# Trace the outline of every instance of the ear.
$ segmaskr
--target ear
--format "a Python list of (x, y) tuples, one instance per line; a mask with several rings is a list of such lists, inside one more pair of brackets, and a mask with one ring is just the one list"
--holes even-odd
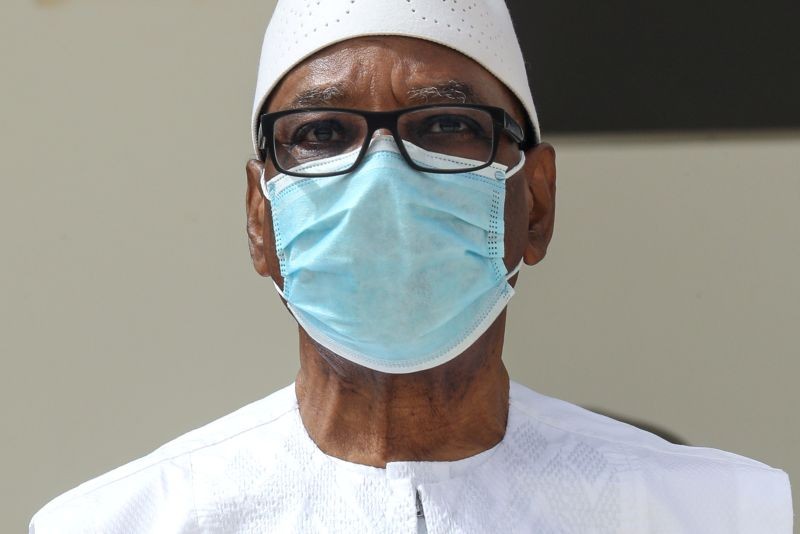
[(264, 240), (265, 228), (265, 222), (270, 225), (268, 229), (271, 233), (271, 221), (266, 221), (265, 216), (267, 212), (266, 205), (267, 201), (262, 192), (260, 182), (264, 167), (261, 161), (252, 158), (246, 165), (247, 186), (246, 197), (247, 232), (251, 257), (256, 271), (262, 276), (269, 277), (270, 272), (266, 256)]
[(541, 143), (526, 152), (526, 162), (522, 171), (527, 181), (526, 196), (528, 215), (528, 241), (523, 257), (526, 265), (535, 265), (544, 258), (553, 233), (555, 212), (556, 176), (555, 151), (549, 143)]

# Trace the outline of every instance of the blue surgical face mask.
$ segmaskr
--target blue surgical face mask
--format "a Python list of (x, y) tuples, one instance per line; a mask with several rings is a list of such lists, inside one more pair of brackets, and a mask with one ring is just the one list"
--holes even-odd
[[(391, 137), (375, 137), (362, 164), (349, 174), (323, 178), (299, 178), (279, 174), (261, 186), (271, 205), (277, 252), (284, 283), (282, 294), (296, 320), (315, 341), (344, 358), (371, 369), (389, 373), (411, 373), (440, 365), (459, 355), (480, 337), (500, 314), (515, 291), (507, 282), (519, 268), (508, 274), (503, 260), (505, 181), (524, 164), (524, 156), (512, 171), (497, 163), (478, 171), (458, 174), (423, 173), (409, 168)], [(408, 155), (430, 167), (449, 168), (455, 158), (411, 147)], [(313, 163), (315, 172), (335, 171), (352, 165), (356, 152)]]

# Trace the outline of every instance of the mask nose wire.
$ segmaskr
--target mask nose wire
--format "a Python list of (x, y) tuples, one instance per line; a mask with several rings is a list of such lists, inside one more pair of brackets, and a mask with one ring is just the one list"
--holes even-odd
[(391, 130), (387, 128), (376, 128), (372, 133), (368, 144), (368, 148), (371, 144), (377, 140), (384, 139), (391, 139), (395, 141), (395, 143), (399, 143), (401, 141), (399, 139), (395, 139), (395, 137)]
[(396, 148), (393, 150), (401, 151), (400, 145), (403, 141), (398, 137), (397, 139), (389, 128), (377, 128), (372, 132), (367, 144), (366, 142), (365, 154), (369, 154), (383, 143), (388, 143)]

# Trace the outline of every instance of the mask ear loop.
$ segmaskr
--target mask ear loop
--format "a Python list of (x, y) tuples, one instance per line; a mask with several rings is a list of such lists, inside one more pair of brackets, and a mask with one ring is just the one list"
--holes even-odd
[[(262, 168), (259, 181), (260, 186), (262, 193), (264, 197), (271, 201), (272, 200), (269, 195), (267, 191), (265, 176), (265, 170), (266, 169)], [(274, 287), (277, 292), (285, 301), (287, 300), (284, 293), (278, 285), (273, 278), (272, 282)]]
[[(263, 167), (260, 174), (259, 182), (262, 193), (264, 197), (270, 200), (267, 190), (265, 176), (265, 170)], [(285, 300), (284, 292), (281, 289), (273, 279), (272, 282), (274, 287), (280, 296)]]
[(506, 275), (506, 281), (508, 281), (512, 278), (519, 273), (524, 263), (524, 258), (520, 260), (520, 261), (515, 268)]
[[(505, 179), (507, 179), (516, 174), (526, 163), (526, 159), (524, 151), (520, 151), (520, 160), (514, 167), (510, 169), (506, 172)], [(519, 262), (515, 268), (506, 275), (506, 281), (508, 281), (512, 278), (519, 273), (524, 263), (524, 258), (519, 261)]]
[(273, 279), (273, 283), (274, 287), (279, 295), (286, 301), (288, 301), (288, 300), (285, 295), (283, 290), (281, 290), (281, 289)]
[(520, 161), (513, 167), (505, 172), (505, 179), (509, 178), (516, 174), (525, 165), (526, 161), (525, 152), (520, 150)]
[(265, 178), (265, 170), (262, 166), (262, 170), (261, 170), (259, 182), (262, 193), (264, 197), (270, 200), (271, 200), (267, 191), (266, 183)]

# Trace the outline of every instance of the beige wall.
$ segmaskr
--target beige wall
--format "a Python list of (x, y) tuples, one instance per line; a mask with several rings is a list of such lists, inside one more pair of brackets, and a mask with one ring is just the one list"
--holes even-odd
[[(0, 416), (3, 420), (0, 531), (21, 532), (31, 514), (53, 496), (290, 382), (296, 369), (293, 323), (282, 309), (269, 282), (258, 278), (249, 264), (243, 218), (244, 163), (249, 156), (248, 119), (261, 36), (272, 2), (161, 1), (44, 0), (4, 3), (0, 17), (2, 96), (0, 100), (0, 237), (3, 247), (0, 286)], [(793, 479), (800, 477), (797, 380), (800, 313), (800, 216), (800, 132), (754, 136), (551, 137), (559, 152), (558, 226), (550, 256), (540, 268), (526, 270), (511, 310), (506, 357), (516, 379), (545, 393), (665, 427), (693, 444), (736, 451), (788, 470)]]

